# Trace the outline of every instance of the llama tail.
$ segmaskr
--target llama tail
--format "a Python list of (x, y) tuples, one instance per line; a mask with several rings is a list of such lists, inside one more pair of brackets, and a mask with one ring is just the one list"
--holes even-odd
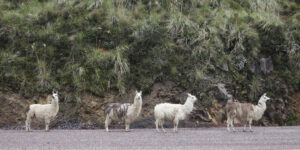
[(30, 109), (30, 107), (29, 105), (26, 109), (26, 115), (29, 111)]
[(26, 110), (26, 118), (25, 125), (26, 131), (29, 131), (30, 129), (30, 124), (32, 119), (35, 115), (35, 114), (30, 108), (30, 106), (28, 106)]
[(33, 119), (31, 118), (35, 117), (35, 115), (34, 111), (31, 110), (29, 105), (26, 110), (26, 119)]
[(159, 124), (160, 126), (162, 122), (161, 121), (161, 117), (162, 117), (161, 113), (156, 105), (154, 108), (154, 114), (155, 124), (157, 132), (159, 132)]
[(112, 108), (111, 108), (109, 104), (107, 104), (104, 109), (104, 116), (106, 117), (108, 115)]
[(158, 111), (156, 105), (154, 108), (154, 118), (157, 119), (158, 117)]

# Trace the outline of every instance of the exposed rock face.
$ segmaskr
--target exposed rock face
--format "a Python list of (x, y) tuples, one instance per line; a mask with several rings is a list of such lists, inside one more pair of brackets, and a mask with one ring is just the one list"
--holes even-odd
[[(300, 122), (299, 120), (300, 116), (300, 98), (299, 93), (293, 94), (291, 97), (286, 95), (289, 93), (285, 92), (287, 93), (282, 93), (282, 97), (274, 97), (270, 96), (272, 100), (267, 102), (267, 109), (264, 114), (261, 120), (257, 121), (254, 122), (255, 125), (284, 125), (299, 124)], [(209, 118), (211, 119), (214, 124), (220, 124), (225, 123), (226, 119), (226, 115), (224, 110), (223, 109), (224, 105), (228, 102), (227, 101), (233, 100), (237, 100), (243, 102), (249, 102), (250, 100), (249, 99), (241, 98), (243, 99), (236, 98), (230, 94), (229, 94), (228, 90), (224, 84), (220, 83), (216, 85), (216, 88), (211, 89), (210, 93), (214, 93), (213, 94), (214, 99), (213, 99), (211, 107), (207, 108), (209, 114)], [(259, 99), (254, 99), (256, 100), (252, 100), (253, 104), (257, 104), (258, 100)]]
[(225, 84), (219, 83), (218, 82), (217, 86), (221, 94), (222, 93), (224, 95), (224, 99), (226, 99), (232, 101), (233, 99), (232, 95), (228, 93), (226, 87), (225, 89)]
[[(135, 89), (134, 88), (125, 95), (117, 95), (117, 93), (108, 93), (103, 97), (98, 97), (88, 93), (83, 93), (82, 98), (76, 98), (69, 93), (63, 93), (60, 99), (60, 110), (55, 120), (51, 123), (50, 127), (53, 127), (61, 129), (96, 128), (103, 128), (104, 117), (104, 113), (103, 111), (106, 104), (115, 102), (126, 103), (132, 103)], [(178, 87), (172, 82), (155, 83), (150, 93), (143, 94), (143, 105), (141, 115), (136, 122), (131, 125), (134, 127), (151, 127), (154, 125), (153, 116), (153, 110), (155, 105), (163, 102), (178, 103), (182, 104), (185, 102), (187, 95), (185, 94), (189, 91), (186, 91), (182, 88)], [(24, 126), (25, 116), (25, 110), (28, 105), (35, 103), (47, 103), (46, 95), (39, 96), (38, 100), (26, 99), (16, 94), (0, 93), (0, 99), (2, 103), (0, 118), (0, 128), (6, 127), (9, 128), (15, 128), (13, 126), (18, 126), (18, 128)], [(195, 120), (211, 122), (208, 116), (205, 108), (196, 103), (194, 110), (187, 121), (182, 122), (180, 126), (190, 127), (197, 126)], [(32, 128), (43, 128), (43, 123), (38, 121), (32, 123)], [(123, 123), (114, 123), (111, 128), (119, 128), (123, 126)], [(143, 121), (138, 120), (145, 120)]]
[(209, 116), (212, 122), (217, 125), (220, 124), (222, 124), (226, 118), (225, 112), (223, 108), (223, 104), (222, 106), (218, 101), (214, 99), (213, 102), (212, 106), (208, 108), (208, 110)]
[(258, 74), (261, 72), (265, 73), (263, 74), (268, 74), (273, 71), (273, 63), (271, 57), (266, 57), (268, 58), (261, 58), (258, 62), (258, 63), (251, 64), (253, 65), (250, 67), (250, 71), (253, 73)]
[[(60, 110), (56, 118), (50, 125), (51, 128), (66, 129), (76, 129), (85, 128), (83, 129), (103, 128), (104, 116), (104, 108), (107, 103), (117, 102), (126, 103), (132, 103), (135, 89), (133, 89), (124, 95), (117, 95), (117, 93), (108, 93), (103, 97), (98, 97), (88, 93), (83, 93), (82, 97), (78, 100), (73, 100), (75, 99), (69, 92), (60, 97)], [(156, 104), (164, 102), (177, 103), (183, 104), (185, 102), (187, 90), (184, 89), (177, 86), (172, 82), (154, 83), (150, 93), (143, 93), (143, 105), (141, 115), (132, 125), (134, 127), (154, 127), (153, 109)], [(191, 127), (202, 126), (204, 122), (212, 122), (215, 124), (223, 124), (226, 120), (226, 116), (223, 107), (227, 102), (227, 100), (233, 99), (232, 96), (224, 84), (220, 83), (213, 88), (209, 92), (214, 98), (210, 107), (205, 107), (196, 102), (194, 109), (190, 116), (179, 125), (182, 127)], [(47, 104), (47, 95), (41, 95), (35, 99), (26, 99), (17, 94), (7, 93), (0, 93), (0, 128), (22, 129), (24, 125), (26, 115), (25, 114), (26, 107), (30, 104), (38, 103)], [(254, 124), (272, 125), (284, 125), (292, 119), (290, 112), (295, 112), (296, 117), (300, 118), (300, 95), (299, 93), (292, 96), (290, 101), (282, 98), (272, 97), (271, 101), (267, 103), (267, 110), (260, 121)], [(32, 124), (33, 128), (44, 128), (44, 123), (35, 120)], [(114, 123), (111, 128), (123, 128), (123, 124)], [(200, 96), (199, 101), (203, 100)]]
[(267, 57), (269, 58), (262, 58), (259, 60), (260, 64), (261, 70), (264, 74), (267, 74), (271, 72), (272, 70), (273, 72), (273, 65), (271, 57)]
[(223, 106), (229, 101), (233, 101), (233, 96), (230, 94), (229, 93), (225, 86), (226, 85), (222, 83), (218, 83), (215, 88), (212, 88), (210, 92), (214, 98), (212, 101), (212, 103), (211, 107), (207, 108), (208, 116), (209, 114), (209, 119), (215, 124), (219, 124), (224, 122), (225, 119), (226, 121), (225, 111), (223, 110)]

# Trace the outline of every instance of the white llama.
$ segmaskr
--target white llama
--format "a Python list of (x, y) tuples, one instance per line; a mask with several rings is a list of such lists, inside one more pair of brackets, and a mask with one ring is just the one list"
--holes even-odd
[(125, 122), (125, 129), (126, 131), (130, 131), (130, 124), (137, 119), (137, 118), (140, 114), (142, 107), (142, 91), (138, 92), (136, 90), (136, 93), (133, 104), (127, 103), (115, 103), (107, 104), (105, 108), (104, 113), (106, 118), (105, 123), (105, 127), (107, 132), (109, 131), (108, 127), (110, 124), (112, 120), (121, 121)]
[(50, 121), (54, 119), (54, 118), (57, 114), (59, 110), (59, 105), (58, 92), (53, 92), (52, 96), (52, 100), (51, 104), (33, 104), (29, 106), (28, 107), (26, 113), (26, 121), (25, 123), (26, 127), (26, 131), (30, 131), (31, 130), (30, 125), (33, 117), (36, 117), (38, 120), (45, 121), (45, 130), (48, 131), (49, 131), (49, 127)]
[(187, 115), (191, 113), (193, 109), (194, 102), (196, 102), (197, 98), (194, 96), (188, 93), (188, 96), (184, 105), (180, 104), (176, 104), (166, 103), (157, 104), (154, 109), (154, 114), (156, 121), (155, 120), (156, 129), (159, 133), (159, 129), (158, 126), (160, 125), (164, 133), (165, 132), (166, 132), (164, 128), (163, 127), (164, 123), (164, 119), (171, 121), (173, 121), (174, 127), (174, 132), (177, 132), (178, 130), (178, 124), (180, 120), (184, 120), (186, 116)]
[(247, 131), (246, 130), (247, 121), (249, 123), (249, 127), (251, 132), (253, 131), (251, 127), (253, 119), (254, 121), (261, 119), (262, 115), (263, 115), (265, 110), (266, 110), (266, 101), (270, 99), (270, 98), (266, 96), (266, 93), (264, 93), (260, 98), (257, 106), (249, 103), (231, 102), (227, 102), (225, 109), (227, 116), (227, 130), (230, 131), (230, 125), (233, 131), (235, 131), (233, 124), (233, 122), (235, 119), (239, 121), (243, 124), (244, 124), (244, 128), (243, 131)]

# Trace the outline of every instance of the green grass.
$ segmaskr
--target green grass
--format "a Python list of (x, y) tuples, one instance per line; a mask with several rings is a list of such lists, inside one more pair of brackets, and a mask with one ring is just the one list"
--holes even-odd
[[(291, 1), (271, 0), (227, 0), (223, 1), (215, 0), (192, 0), (188, 2), (183, 0), (174, 1), (168, 0), (159, 1), (149, 0), (111, 0), (66, 1), (57, 3), (49, 0), (37, 1), (32, 0), (22, 1), (12, 1), (0, 0), (0, 7), (0, 89), (7, 89), (30, 97), (37, 92), (43, 93), (49, 92), (54, 88), (64, 91), (76, 93), (78, 98), (82, 92), (89, 92), (102, 97), (107, 91), (116, 91), (123, 94), (133, 87), (150, 92), (153, 83), (170, 80), (179, 86), (193, 91), (197, 96), (204, 95), (200, 102), (208, 106), (212, 98), (206, 93), (214, 84), (222, 82), (232, 87), (236, 86), (240, 87), (234, 96), (256, 98), (273, 85), (270, 78), (280, 78), (282, 88), (291, 86), (295, 90), (299, 89), (299, 61), (300, 56), (299, 43), (299, 4)], [(274, 72), (268, 75), (254, 74), (248, 71), (252, 64), (257, 63), (260, 58), (271, 56), (274, 63)], [(261, 88), (258, 84), (260, 80), (268, 80)], [(249, 91), (246, 95), (244, 91)]]

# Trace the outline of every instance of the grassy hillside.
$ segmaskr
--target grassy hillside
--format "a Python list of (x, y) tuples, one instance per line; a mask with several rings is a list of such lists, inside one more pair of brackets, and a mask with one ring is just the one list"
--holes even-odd
[[(80, 97), (83, 92), (90, 92), (98, 96), (102, 96), (108, 91), (117, 91), (121, 94), (126, 93), (130, 88), (135, 87), (149, 93), (154, 83), (165, 81), (172, 81), (198, 96), (202, 105), (209, 106), (214, 95), (208, 91), (218, 83), (225, 83), (235, 97), (245, 101), (256, 102), (258, 97), (265, 91), (273, 98), (282, 98), (289, 101), (288, 92), (292, 93), (300, 90), (300, 4), (293, 0), (159, 0), (64, 0), (60, 1), (52, 0), (0, 0), (0, 90), (19, 93), (26, 97), (31, 97), (39, 93), (49, 93), (54, 87), (60, 91), (72, 92), (76, 97)], [(261, 58), (271, 57), (273, 70), (267, 73), (251, 71), (251, 68), (257, 70)]]

